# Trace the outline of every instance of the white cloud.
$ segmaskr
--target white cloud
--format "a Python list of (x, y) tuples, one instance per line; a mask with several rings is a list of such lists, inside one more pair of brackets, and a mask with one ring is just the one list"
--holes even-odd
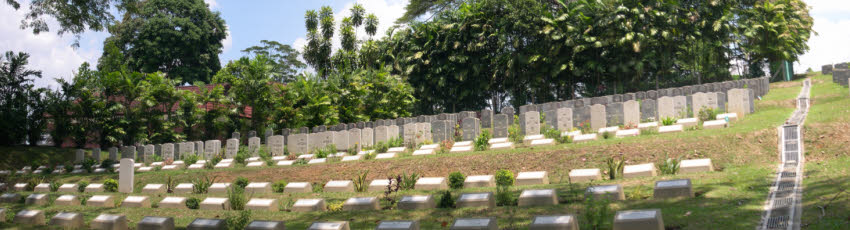
[[(230, 30), (228, 29), (227, 32), (226, 38), (222, 41), (222, 53), (224, 53), (231, 49), (232, 47), (233, 40), (232, 37)], [(228, 27), (225, 25), (227, 28), (230, 28)]]
[(850, 43), (847, 39), (850, 35), (850, 17), (850, 1), (842, 0), (806, 0), (807, 4), (812, 7), (810, 14), (814, 19), (814, 23), (813, 28), (818, 34), (811, 37), (808, 42), (810, 50), (805, 54), (801, 56), (799, 62), (795, 63), (795, 72), (800, 73), (805, 72), (807, 68), (811, 68), (815, 71), (819, 71), (823, 65), (850, 61)]
[[(373, 14), (378, 18), (379, 24), (374, 39), (378, 39), (382, 38), (386, 35), (385, 31), (395, 24), (395, 21), (403, 15), (405, 11), (404, 9), (410, 0), (356, 0), (348, 3), (342, 8), (334, 12), (335, 26), (335, 35), (332, 43), (334, 50), (341, 48), (339, 32), (339, 26), (343, 18), (351, 15), (350, 9), (357, 3), (362, 4), (366, 11), (366, 15)], [(295, 49), (301, 51), (307, 42), (306, 35), (303, 35), (295, 40), (292, 45)], [(363, 40), (369, 39), (365, 31), (365, 26), (361, 25), (358, 29), (357, 34), (358, 39)]]
[[(80, 41), (81, 47), (77, 49), (70, 47), (74, 39), (72, 35), (59, 36), (52, 31), (35, 35), (29, 30), (23, 30), (19, 28), (20, 22), (29, 6), (23, 4), (18, 11), (6, 4), (0, 4), (0, 52), (12, 51), (16, 52), (24, 52), (30, 54), (28, 69), (42, 70), (44, 76), (40, 79), (36, 79), (34, 84), (38, 87), (51, 87), (56, 85), (55, 78), (71, 79), (73, 72), (84, 62), (95, 63), (101, 54), (102, 42), (105, 37), (102, 33), (87, 32), (82, 37), (87, 39)], [(58, 30), (58, 24), (53, 20), (48, 20), (48, 26), (54, 30)]]
[(204, 2), (208, 5), (211, 10), (214, 10), (218, 8), (218, 4), (216, 0), (204, 0)]

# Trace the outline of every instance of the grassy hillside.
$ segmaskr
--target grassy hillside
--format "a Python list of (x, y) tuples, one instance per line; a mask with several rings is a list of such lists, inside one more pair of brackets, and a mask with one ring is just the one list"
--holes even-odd
[[(628, 200), (610, 204), (612, 212), (602, 219), (610, 226), (613, 211), (628, 209), (661, 208), (667, 229), (753, 229), (758, 222), (777, 159), (777, 138), (776, 127), (783, 123), (794, 109), (794, 99), (801, 89), (799, 81), (772, 84), (770, 93), (756, 103), (756, 112), (726, 129), (689, 131), (675, 134), (653, 134), (621, 139), (610, 139), (578, 144), (563, 144), (555, 146), (414, 157), (407, 153), (397, 159), (354, 162), (334, 162), (326, 164), (283, 167), (249, 168), (240, 167), (222, 170), (176, 171), (161, 171), (136, 174), (136, 191), (148, 183), (163, 183), (170, 178), (180, 183), (188, 183), (201, 176), (217, 177), (219, 181), (230, 182), (241, 176), (251, 181), (273, 182), (283, 180), (291, 182), (312, 182), (319, 186), (329, 180), (353, 179), (358, 173), (368, 170), (368, 180), (406, 173), (446, 177), (450, 172), (459, 171), (466, 175), (493, 174), (501, 168), (515, 172), (544, 170), (550, 173), (550, 185), (513, 187), (515, 199), (524, 188), (553, 188), (557, 190), (560, 202), (558, 206), (536, 207), (499, 206), (493, 209), (462, 208), (413, 211), (394, 210), (385, 200), (382, 205), (390, 207), (380, 211), (354, 212), (295, 213), (286, 211), (291, 203), (298, 198), (322, 197), (329, 203), (338, 203), (355, 196), (384, 196), (383, 192), (353, 193), (266, 194), (254, 196), (279, 199), (282, 212), (253, 211), (252, 218), (287, 221), (287, 228), (304, 229), (311, 222), (321, 220), (349, 220), (353, 229), (372, 229), (380, 220), (399, 219), (420, 219), (423, 229), (447, 229), (454, 219), (460, 217), (490, 216), (497, 217), (501, 229), (526, 229), (534, 215), (571, 213), (579, 216), (580, 223), (587, 223), (583, 192), (587, 186), (599, 184), (623, 184)], [(712, 158), (717, 172), (683, 175), (663, 175), (645, 178), (608, 180), (590, 183), (570, 183), (567, 178), (568, 170), (582, 168), (607, 168), (605, 161), (610, 156), (622, 156), (631, 164), (659, 162), (669, 157), (686, 159)], [(48, 218), (59, 211), (84, 212), (87, 222), (102, 212), (126, 214), (133, 224), (146, 215), (174, 216), (177, 226), (185, 226), (196, 217), (223, 218), (237, 211), (175, 210), (151, 208), (130, 208), (59, 207), (50, 205), (39, 207), (25, 207), (21, 204), (8, 206), (14, 211), (26, 208), (46, 210)], [(690, 177), (697, 197), (688, 199), (655, 200), (651, 198), (654, 181)], [(99, 182), (118, 175), (47, 175), (44, 180), (62, 183), (75, 183), (80, 181)], [(813, 147), (819, 144), (837, 151), (848, 146), (812, 138), (810, 124), (806, 128), (807, 155), (812, 155)], [(825, 108), (817, 100), (827, 100), (814, 98), (810, 121), (815, 110), (838, 114), (833, 107)], [(396, 199), (405, 194), (440, 194), (436, 192), (409, 190), (391, 194)], [(818, 77), (813, 92), (817, 93), (820, 87), (829, 87), (828, 78)], [(495, 187), (451, 191), (455, 197), (464, 192), (481, 191), (495, 191)], [(224, 197), (224, 194), (190, 194), (186, 197)], [(56, 150), (50, 148), (29, 149), (29, 151), (42, 153)], [(30, 180), (30, 177), (9, 178), (10, 182)], [(156, 203), (166, 195), (152, 195), (152, 203)], [(818, 118), (847, 126), (847, 122), (835, 122), (836, 118)], [(834, 213), (847, 213), (846, 205)], [(125, 195), (112, 193), (116, 196), (122, 200)], [(52, 200), (61, 193), (51, 193)], [(807, 205), (806, 214), (813, 213)], [(1, 223), (0, 227), (12, 227)]]

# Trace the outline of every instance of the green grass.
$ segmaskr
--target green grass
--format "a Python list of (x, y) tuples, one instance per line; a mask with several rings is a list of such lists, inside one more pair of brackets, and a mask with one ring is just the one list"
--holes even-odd
[(850, 91), (846, 88), (832, 82), (830, 75), (815, 76), (811, 96), (812, 104), (804, 128), (804, 134), (806, 153), (806, 159), (803, 200), (803, 221), (802, 225), (804, 229), (846, 229), (850, 224), (850, 191), (850, 181), (846, 178), (850, 178), (850, 148), (846, 131), (850, 126), (847, 114), (850, 107)]
[[(252, 219), (285, 220), (289, 229), (305, 229), (312, 221), (329, 220), (349, 220), (353, 229), (372, 229), (380, 220), (399, 219), (419, 219), (423, 229), (446, 229), (456, 217), (492, 216), (497, 218), (501, 229), (526, 229), (534, 215), (576, 213), (581, 224), (584, 207), (582, 201), (584, 188), (594, 184), (622, 184), (629, 200), (611, 203), (612, 210), (661, 208), (666, 228), (697, 229), (753, 229), (758, 223), (776, 161), (776, 127), (784, 122), (793, 110), (793, 104), (785, 103), (799, 94), (799, 84), (790, 87), (774, 88), (760, 101), (756, 101), (756, 113), (749, 115), (725, 129), (691, 131), (672, 134), (653, 134), (621, 139), (610, 139), (578, 144), (565, 144), (552, 146), (400, 158), (376, 161), (330, 163), (322, 165), (306, 165), (290, 167), (238, 168), (217, 170), (179, 171), (161, 171), (136, 174), (136, 189), (150, 183), (163, 183), (169, 175), (179, 182), (186, 183), (200, 175), (218, 175), (224, 178), (246, 177), (254, 181), (273, 182), (283, 178), (290, 182), (309, 181), (321, 184), (329, 179), (350, 179), (360, 170), (367, 168), (371, 170), (370, 180), (404, 172), (418, 172), (428, 176), (448, 176), (449, 171), (462, 171), (465, 175), (492, 174), (498, 169), (509, 169), (515, 172), (522, 171), (547, 170), (552, 184), (514, 188), (515, 198), (522, 189), (539, 188), (552, 188), (558, 191), (560, 205), (544, 207), (520, 207), (512, 206), (483, 209), (472, 208), (407, 211), (388, 209), (378, 211), (305, 213), (254, 211)], [(645, 178), (608, 180), (592, 183), (570, 184), (565, 176), (570, 169), (595, 167), (606, 168), (603, 162), (609, 156), (624, 154), (630, 164), (662, 161), (667, 152), (672, 157), (695, 158), (710, 157), (719, 171), (687, 175), (667, 175)], [(41, 207), (25, 207), (21, 204), (8, 205), (10, 214), (24, 208), (45, 209), (48, 218), (60, 211), (83, 212), (87, 223), (100, 213), (125, 213), (133, 226), (143, 217), (152, 215), (175, 217), (176, 226), (184, 226), (197, 217), (222, 218), (231, 211), (177, 210), (150, 208), (110, 208), (45, 206)], [(690, 177), (697, 197), (688, 199), (655, 200), (651, 198), (654, 181)], [(287, 204), (299, 198), (323, 197), (327, 203), (339, 202), (354, 196), (376, 196), (383, 199), (383, 192), (352, 193), (267, 194), (253, 197), (276, 198), (285, 211)], [(117, 174), (105, 175), (66, 175), (48, 175), (47, 179), (71, 184), (80, 181), (100, 182), (108, 178), (117, 178)], [(456, 196), (463, 192), (494, 191), (494, 188), (460, 189), (452, 193)], [(405, 194), (437, 194), (437, 192), (415, 191), (403, 191), (395, 195), (396, 199)], [(152, 195), (152, 203), (158, 203), (166, 195)], [(190, 194), (181, 196), (204, 198), (208, 194)], [(49, 152), (50, 148), (40, 148), (30, 152)], [(0, 227), (8, 228), (15, 226), (0, 222)], [(51, 193), (51, 200), (59, 196), (55, 193)], [(125, 195), (113, 193), (121, 200)], [(226, 197), (221, 194), (212, 196)]]

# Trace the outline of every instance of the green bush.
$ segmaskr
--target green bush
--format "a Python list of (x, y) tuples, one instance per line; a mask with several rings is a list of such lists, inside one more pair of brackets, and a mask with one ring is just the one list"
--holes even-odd
[(200, 201), (199, 199), (194, 197), (189, 197), (191, 198), (187, 198), (187, 199), (185, 202), (186, 207), (190, 209), (198, 209), (199, 207)]
[(615, 160), (613, 156), (607, 159), (606, 162), (608, 169), (609, 178), (612, 180), (621, 177), (625, 165), (625, 161), (622, 156), (621, 156), (619, 160)]
[(240, 176), (233, 182), (234, 185), (243, 189), (250, 183), (248, 179), (245, 178)]
[(111, 159), (106, 159), (102, 161), (100, 165), (101, 168), (109, 169), (113, 168), (113, 165), (117, 163), (117, 162)]
[(240, 148), (237, 152), (236, 156), (234, 156), (234, 161), (239, 164), (244, 165), (247, 158), (251, 157), (248, 148)]
[(112, 179), (108, 179), (104, 181), (103, 185), (106, 192), (116, 192), (118, 188), (118, 183), (116, 180)]
[(509, 137), (510, 141), (516, 144), (518, 144), (523, 143), (524, 135), (522, 135), (519, 126), (516, 124), (511, 124), (508, 129)]
[(402, 179), (399, 183), (399, 187), (404, 190), (407, 190), (414, 189), (416, 181), (418, 180), (420, 176), (416, 173), (412, 173), (408, 175), (406, 172), (402, 174)]
[(496, 184), (499, 186), (512, 186), (514, 183), (514, 177), (512, 172), (511, 171), (502, 169), (497, 172), (495, 176)]
[(272, 188), (274, 192), (281, 193), (283, 192), (286, 185), (287, 185), (287, 181), (285, 180), (280, 180), (272, 184)]
[(77, 191), (81, 193), (85, 191), (85, 188), (90, 184), (86, 181), (79, 181), (77, 184)]
[(183, 156), (182, 156), (184, 163), (186, 166), (194, 164), (199, 160), (199, 156), (194, 154), (187, 154)]
[(701, 121), (706, 121), (715, 120), (717, 115), (719, 114), (719, 110), (714, 108), (710, 108), (704, 107), (699, 110), (698, 119)]
[(474, 143), (474, 147), (475, 151), (483, 151), (487, 149), (489, 145), (490, 134), (488, 130), (483, 130), (479, 135), (479, 136), (475, 138)]
[(89, 173), (93, 172), (94, 168), (93, 166), (97, 164), (97, 163), (94, 159), (90, 158), (85, 158), (81, 164), (83, 169), (85, 170)]
[(510, 188), (510, 186), (497, 186), (497, 191), (495, 195), (497, 205), (500, 206), (511, 206), (516, 205), (516, 201)]
[(376, 153), (385, 153), (388, 151), (389, 147), (388, 145), (383, 142), (377, 142), (379, 143), (375, 144), (374, 149)]
[(438, 203), (438, 208), (454, 208), (455, 206), (455, 202), (450, 191), (444, 191), (443, 190), (442, 195)]
[(265, 149), (266, 148), (260, 147), (258, 151), (258, 155), (261, 160), (265, 162), (267, 166), (274, 166), (274, 162), (275, 163), (272, 159), (272, 158)]
[(251, 220), (251, 211), (249, 210), (243, 210), (238, 213), (238, 215), (232, 215), (229, 211), (225, 218), (226, 225), (228, 230), (240, 230), (244, 229), (250, 222)]
[(244, 210), (245, 205), (247, 202), (247, 200), (244, 194), (244, 187), (235, 186), (231, 186), (227, 193), (227, 197), (230, 204), (230, 208), (233, 210)]
[(461, 172), (455, 172), (449, 173), (449, 184), (450, 188), (455, 189), (459, 189), (463, 188), (465, 177)]
[(206, 175), (196, 177), (192, 180), (193, 188), (193, 193), (200, 194), (204, 194), (208, 192), (209, 187), (216, 181), (217, 177), (210, 177)]
[(364, 192), (367, 190), (368, 186), (366, 177), (367, 178), (369, 171), (370, 170), (366, 170), (362, 172), (359, 172), (357, 176), (352, 180), (355, 188), (356, 193), (357, 192)]
[(668, 126), (672, 125), (676, 123), (676, 119), (672, 117), (665, 117), (661, 119), (663, 127), (664, 126)]
[(602, 133), (603, 140), (604, 139), (609, 139), (613, 137), (613, 136), (612, 132), (606, 131)]
[(327, 211), (330, 212), (338, 212), (342, 211), (343, 205), (344, 207), (344, 202), (340, 201), (335, 201), (337, 202), (331, 202), (327, 204)]
[(607, 199), (594, 199), (593, 196), (586, 196), (584, 207), (584, 211), (582, 214), (583, 220), (579, 221), (581, 224), (581, 229), (611, 229), (607, 226), (611, 218), (612, 213), (609, 206), (610, 201), (606, 198)]
[[(672, 158), (666, 157), (665, 156), (666, 160), (662, 160), (658, 165), (659, 172), (662, 174), (667, 175), (675, 175), (679, 170), (679, 164), (680, 160)], [(667, 156), (667, 154), (664, 155)]]
[(55, 192), (58, 191), (58, 190), (61, 185), (61, 184), (55, 181), (52, 181), (51, 183), (50, 181), (49, 188), (51, 192)]

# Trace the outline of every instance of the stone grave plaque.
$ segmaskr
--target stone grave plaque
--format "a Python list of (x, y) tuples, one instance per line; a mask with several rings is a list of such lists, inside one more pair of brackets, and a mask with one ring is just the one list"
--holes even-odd
[(463, 119), (462, 123), (462, 140), (465, 141), (471, 141), (475, 139), (478, 135), (480, 131), (480, 127), (479, 120), (476, 118), (472, 118), (468, 117)]
[(307, 230), (349, 230), (349, 226), (347, 221), (341, 221), (337, 222), (313, 222)]
[(523, 190), (520, 195), (518, 201), (518, 206), (522, 207), (527, 206), (535, 206), (558, 205), (558, 199), (554, 189), (536, 189), (534, 190)]
[(442, 141), (450, 139), (447, 125), (447, 122), (443, 120), (436, 120), (438, 121), (434, 121), (431, 123), (432, 131), (432, 135), (435, 143), (441, 143)]
[(108, 156), (110, 160), (117, 161), (119, 160), (118, 153), (118, 148), (116, 147), (110, 147), (109, 150), (109, 156)]
[(134, 160), (129, 158), (125, 158), (120, 160), (119, 173), (119, 186), (118, 191), (122, 193), (133, 193), (134, 173)]
[(361, 141), (362, 147), (370, 147), (374, 145), (374, 132), (372, 128), (363, 128), (361, 132)]
[(590, 119), (591, 129), (594, 130), (598, 130), (598, 129), (607, 127), (607, 117), (606, 106), (601, 104), (595, 104), (590, 107)]
[(213, 159), (211, 158), (220, 154), (221, 142), (218, 140), (209, 140), (204, 143), (205, 150), (204, 153), (205, 159)]
[(245, 227), (245, 230), (285, 230), (285, 222), (281, 221), (274, 221), (258, 220), (254, 220)]
[(497, 230), (498, 228), (497, 222), (495, 218), (457, 218), (450, 228), (452, 230)]
[(187, 226), (187, 230), (192, 230), (199, 229), (197, 230), (206, 229), (226, 229), (226, 221), (222, 219), (214, 219), (196, 218)]
[(250, 137), (248, 140), (248, 149), (252, 156), (257, 156), (258, 153), (261, 146), (261, 139), (258, 137)]
[(508, 124), (512, 124), (513, 122), (515, 112), (514, 108), (509, 106), (509, 107), (502, 108), (501, 113), (507, 115), (510, 123)]
[(624, 112), (623, 103), (619, 102), (613, 102), (606, 105), (605, 108), (606, 122), (606, 126), (616, 126), (623, 125), (624, 117)]
[(408, 123), (404, 125), (403, 126), (403, 141), (405, 145), (410, 145), (411, 143), (415, 143), (416, 133), (416, 124), (414, 123)]
[(361, 147), (361, 130), (357, 128), (353, 128), (348, 130), (349, 139), (349, 143), (353, 148), (354, 146), (358, 152)]
[(292, 134), (287, 137), (288, 141), (288, 145), (287, 148), (290, 153), (297, 154), (306, 154), (310, 152), (309, 138), (309, 134), (300, 133), (302, 134)]
[(284, 155), (284, 136), (280, 135), (273, 135), (268, 138), (267, 143), (270, 153), (271, 156), (279, 156)]
[(631, 210), (617, 211), (614, 218), (613, 229), (624, 229), (622, 230), (631, 229), (656, 229), (663, 230), (664, 226), (660, 209), (650, 209), (648, 210)]
[(630, 100), (623, 103), (623, 125), (630, 127), (635, 127), (641, 122), (640, 103), (634, 100)]
[(736, 113), (739, 118), (743, 118), (743, 117), (750, 112), (749, 96), (749, 92), (745, 89), (733, 89), (728, 91), (727, 96), (727, 111), (731, 113)]
[(349, 132), (346, 130), (342, 130), (340, 131), (334, 131), (333, 133), (333, 137), (334, 135), (333, 141), (337, 151), (343, 151), (347, 150), (351, 147), (349, 144)]
[(389, 139), (388, 131), (388, 127), (381, 125), (383, 126), (379, 126), (375, 127), (374, 132), (375, 143), (382, 143), (387, 144)]
[(172, 143), (167, 143), (161, 145), (162, 156), (164, 160), (171, 160), (180, 159), (174, 156), (174, 144)]
[(520, 129), (524, 135), (540, 135), (540, 122), (539, 118), (540, 118), (539, 112), (533, 111), (528, 112), (520, 114)]
[(307, 134), (309, 140), (308, 143), (308, 152), (311, 152), (315, 150), (324, 147), (322, 146), (323, 138), (323, 133), (319, 133), (315, 132), (313, 133)]
[(410, 196), (403, 196), (399, 201), (398, 205), (398, 209), (403, 210), (409, 210), (426, 209), (435, 208), (436, 206), (435, 199), (434, 201), (433, 195), (412, 195)]
[(154, 145), (144, 145), (143, 148), (143, 153), (141, 159), (141, 161), (145, 163), (145, 164), (149, 164), (153, 162), (153, 157), (155, 149)]
[(205, 156), (204, 151), (205, 153), (205, 142), (201, 141), (198, 141), (194, 142), (196, 154), (202, 158), (206, 157)]
[(650, 99), (644, 99), (639, 103), (640, 105), (640, 116), (642, 120), (651, 121), (658, 121), (658, 111), (657, 107), (658, 103), (654, 100)]
[(481, 127), (484, 128), (491, 128), (492, 126), (493, 120), (492, 122), (493, 116), (493, 111), (486, 109), (482, 110), (481, 109), (480, 115), (481, 113), (480, 121)]
[(529, 227), (530, 230), (548, 230), (553, 229), (576, 230), (580, 229), (573, 215), (556, 215), (554, 216), (535, 216), (532, 221)]
[(417, 221), (401, 220), (393, 220), (389, 221), (385, 220), (386, 221), (380, 221), (377, 227), (376, 226), (376, 230), (419, 230), (419, 222)]
[(654, 193), (654, 199), (659, 199), (681, 197), (694, 197), (694, 193), (692, 187), (690, 179), (679, 179), (675, 180), (657, 181), (655, 184)]
[(136, 227), (139, 230), (167, 229), (174, 229), (174, 218), (170, 217), (145, 216), (142, 220), (139, 221)]
[(673, 99), (673, 106), (674, 114), (675, 112), (677, 118), (684, 118), (691, 117), (688, 113), (688, 107), (687, 98), (684, 96), (674, 96)]
[(659, 120), (662, 119), (669, 117), (672, 118), (676, 118), (678, 115), (675, 110), (674, 105), (674, 101), (672, 97), (660, 97), (657, 102), (658, 106), (657, 105), (658, 116)]
[(586, 190), (585, 196), (592, 196), (596, 199), (606, 199), (606, 198), (610, 201), (614, 201), (625, 200), (625, 196), (623, 192), (622, 186), (618, 184), (613, 185), (603, 185), (588, 187)]
[(493, 117), (493, 137), (496, 138), (505, 138), (509, 136), (508, 129), (510, 125), (509, 119), (507, 114), (498, 114), (494, 116)]

